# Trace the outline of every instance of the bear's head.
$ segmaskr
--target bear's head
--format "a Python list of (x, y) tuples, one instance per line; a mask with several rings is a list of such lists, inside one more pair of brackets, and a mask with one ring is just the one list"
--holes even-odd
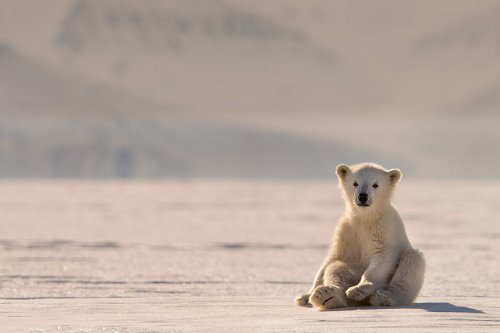
[(343, 194), (347, 204), (354, 210), (359, 211), (366, 211), (374, 209), (379, 209), (390, 204), (391, 195), (397, 182), (401, 179), (402, 175), (400, 169), (392, 169), (388, 170), (381, 166), (373, 163), (363, 163), (350, 166), (342, 164), (338, 165), (336, 171)]

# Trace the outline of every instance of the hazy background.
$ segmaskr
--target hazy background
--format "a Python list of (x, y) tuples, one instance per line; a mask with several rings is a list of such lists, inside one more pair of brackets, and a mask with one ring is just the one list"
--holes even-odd
[(0, 0), (0, 177), (75, 177), (79, 178), (182, 177), (314, 178), (333, 177), (335, 164), (372, 161), (391, 167), (401, 167), (406, 176), (432, 178), (499, 178), (500, 163), (500, 1), (476, 0), (416, 1), (240, 0)]

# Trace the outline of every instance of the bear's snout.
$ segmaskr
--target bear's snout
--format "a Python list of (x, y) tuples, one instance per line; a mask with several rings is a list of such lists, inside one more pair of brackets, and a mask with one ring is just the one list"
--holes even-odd
[(358, 205), (363, 206), (367, 206), (368, 198), (369, 198), (367, 193), (363, 192), (361, 193), (359, 193), (357, 198), (358, 200)]

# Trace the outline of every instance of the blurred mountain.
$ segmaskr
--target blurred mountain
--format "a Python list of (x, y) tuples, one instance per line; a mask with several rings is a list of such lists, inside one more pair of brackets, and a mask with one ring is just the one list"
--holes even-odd
[(121, 89), (132, 95), (176, 106), (184, 112), (195, 114), (210, 114), (236, 120), (250, 121), (270, 113), (288, 117), (305, 112), (325, 116), (342, 112), (433, 114), (463, 112), (495, 113), (499, 106), (494, 97), (500, 78), (499, 54), (500, 4), (493, 0), (483, 0), (480, 5), (464, 0), (455, 0), (406, 2), (383, 0), (367, 5), (364, 1), (296, 0), (149, 0), (45, 0), (34, 2), (27, 0), (0, 0), (0, 39), (28, 55), (47, 63), (63, 72)]
[(217, 123), (204, 119), (192, 119), (170, 111), (166, 106), (160, 107), (113, 89), (63, 74), (20, 53), (9, 46), (0, 44), (0, 116), (4, 119), (0, 123), (0, 177), (74, 177), (78, 178), (141, 177), (263, 177), (284, 178), (291, 177), (312, 178), (333, 176), (333, 166), (343, 161), (357, 161), (363, 156), (390, 161), (382, 156), (364, 151), (348, 145), (260, 129), (254, 129), (238, 125)]
[(275, 19), (234, 1), (171, 0), (165, 1), (81, 0), (76, 2), (62, 22), (57, 34), (58, 49), (68, 69), (155, 101), (171, 103), (195, 113), (207, 114), (248, 113), (278, 111), (285, 113), (307, 109), (333, 108), (347, 106), (354, 96), (349, 84), (350, 80), (332, 51), (312, 42), (304, 29), (297, 28), (283, 20)]
[(375, 2), (315, 0), (39, 0), (0, 0), (0, 117), (0, 176), (107, 177), (189, 176), (300, 177), (329, 176), (334, 163), (368, 160), (406, 167), (407, 174), (428, 177), (498, 177), (500, 137), (497, 125), (500, 119), (500, 45), (499, 2), (487, 0), (476, 2), (456, 0), (406, 2), (385, 0)]
[(3, 121), (0, 126), (0, 177), (103, 178), (117, 177), (122, 178), (182, 177), (309, 178), (334, 177), (334, 166), (341, 162), (354, 162), (366, 157), (393, 165), (395, 160), (340, 143), (324, 142), (303, 137), (241, 127), (223, 125), (187, 119), (170, 118), (117, 116), (100, 117), (97, 121), (87, 117), (47, 119), (30, 117), (36, 123), (28, 123), (23, 119), (16, 118)]
[(10, 46), (0, 43), (0, 114), (14, 116), (42, 115), (46, 117), (80, 115), (87, 113), (92, 117), (103, 116), (107, 113), (119, 111), (123, 113), (131, 112), (135, 113), (141, 109), (154, 110), (153, 104), (130, 96), (119, 90), (65, 74), (35, 59), (25, 56)]
[[(250, 121), (255, 114), (276, 113), (280, 115), (307, 111), (321, 115), (344, 110), (377, 113), (434, 113), (452, 112), (464, 105), (475, 107), (474, 112), (495, 112), (482, 101), (485, 90), (497, 90), (496, 83), (500, 77), (500, 69), (497, 63), (500, 47), (497, 42), (500, 25), (495, 18), (500, 12), (498, 3), (485, 1), (478, 7), (464, 1), (446, 1), (431, 6), (429, 1), (405, 4), (395, 1), (382, 1), (368, 7), (357, 1), (350, 3), (317, 0), (308, 2), (294, 0), (266, 2), (261, 1), (148, 0), (139, 2), (131, 0), (76, 0), (53, 33), (55, 51), (65, 68), (149, 99), (175, 104), (191, 113), (209, 113), (233, 118), (242, 117)], [(445, 6), (450, 12), (448, 16), (443, 13)]]

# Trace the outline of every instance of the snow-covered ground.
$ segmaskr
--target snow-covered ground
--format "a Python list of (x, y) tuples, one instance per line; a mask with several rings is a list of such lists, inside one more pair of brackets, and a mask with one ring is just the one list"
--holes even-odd
[(435, 332), (498, 332), (500, 328), (500, 267), (497, 256), (500, 251), (500, 183), (481, 181), (415, 181), (403, 179), (395, 199), (413, 244), (424, 252), (427, 260), (426, 281), (417, 304), (401, 308), (359, 308), (322, 312), (294, 305), (293, 298), (306, 291), (324, 255), (337, 219), (343, 210), (336, 182), (297, 182), (189, 181), (137, 182), (5, 181), (0, 183), (1, 234), (0, 239), (0, 332), (153, 332), (216, 331), (239, 332), (349, 332), (354, 331)]

